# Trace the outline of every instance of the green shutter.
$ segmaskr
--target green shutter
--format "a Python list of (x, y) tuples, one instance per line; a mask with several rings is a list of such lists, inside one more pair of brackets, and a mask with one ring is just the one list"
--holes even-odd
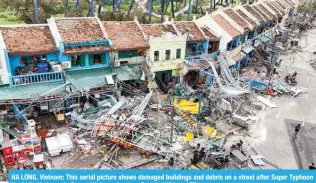
[(101, 55), (101, 62), (102, 64), (106, 64), (106, 54), (104, 53), (102, 54)]
[(85, 55), (81, 55), (79, 56), (80, 66), (84, 67), (82, 66), (85, 66)]
[(118, 52), (118, 56), (119, 60), (121, 58), (128, 58), (129, 56), (129, 55), (128, 51), (120, 51)]
[(130, 57), (134, 57), (138, 56), (138, 50), (131, 50), (130, 53)]
[(177, 49), (176, 56), (177, 60), (179, 58), (181, 58), (181, 49)]
[(89, 65), (91, 65), (89, 66), (94, 65), (93, 55), (88, 55), (89, 61)]

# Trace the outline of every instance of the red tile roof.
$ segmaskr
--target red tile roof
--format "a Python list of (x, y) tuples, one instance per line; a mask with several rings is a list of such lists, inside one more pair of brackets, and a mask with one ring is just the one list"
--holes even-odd
[(144, 48), (148, 48), (149, 46), (148, 42), (144, 37), (140, 28), (135, 21), (129, 21), (127, 22), (104, 22), (104, 27), (109, 37), (113, 44), (115, 50), (128, 50)]
[(250, 20), (252, 19), (248, 17), (242, 10), (239, 9), (235, 11), (249, 23), (253, 26), (256, 27), (256, 23), (252, 20)]
[(50, 53), (57, 52), (57, 49), (52, 35), (48, 26), (44, 26), (41, 25), (39, 26), (4, 27), (1, 27), (0, 30), (3, 36), (6, 47), (8, 51), (9, 55), (20, 55), (27, 54), (46, 53)]
[(278, 18), (276, 16), (271, 13), (268, 9), (261, 4), (257, 4), (257, 6), (256, 6), (264, 16), (265, 13), (266, 17), (265, 18), (269, 20), (272, 20)]
[(188, 33), (187, 42), (199, 42), (207, 40), (205, 38), (205, 37), (201, 31), (198, 27), (194, 22), (190, 22), (182, 21), (180, 22), (174, 22), (175, 25), (179, 32), (182, 34)]
[(269, 2), (265, 1), (264, 3), (276, 14), (277, 14), (278, 18), (282, 18), (282, 17), (278, 10)]
[(81, 18), (75, 19), (77, 18), (72, 18), (66, 19), (68, 18), (63, 18), (61, 19), (55, 19), (57, 26), (61, 36), (64, 43), (78, 42), (95, 41), (100, 41), (105, 39), (105, 38), (102, 31), (100, 26), (96, 18)]
[(232, 19), (240, 26), (244, 29), (250, 29), (250, 28), (246, 21), (245, 21), (236, 13), (231, 9), (228, 9), (224, 10), (224, 13)]
[[(103, 25), (100, 25), (96, 18), (64, 18), (60, 19), (55, 19), (59, 33), (60, 33), (62, 40), (65, 43), (83, 42), (90, 41), (101, 41), (106, 39), (104, 34), (102, 31), (101, 26)], [(98, 45), (94, 46), (87, 46), (71, 47), (65, 48), (65, 53), (68, 54), (74, 54), (75, 52), (79, 54), (88, 53), (103, 52), (111, 50), (111, 48), (105, 45)]]
[(252, 5), (252, 8), (266, 20), (270, 20), (274, 18), (270, 17), (261, 11), (259, 7), (254, 5)]
[(160, 37), (165, 33), (170, 32), (174, 34), (175, 35), (177, 35), (177, 33), (173, 26), (172, 25), (162, 24), (142, 24), (141, 27), (143, 32), (148, 39), (151, 36), (156, 37)]
[(220, 41), (220, 37), (215, 36), (211, 31), (206, 28), (201, 28), (205, 35), (208, 36), (210, 41)]
[(243, 5), (243, 9), (244, 8), (252, 15), (260, 22), (262, 23), (264, 20), (264, 19), (260, 14), (255, 11), (257, 10), (255, 10), (249, 5)]
[(212, 15), (211, 18), (226, 32), (232, 37), (234, 38), (235, 37), (240, 35), (241, 33), (230, 24), (229, 23), (229, 22), (224, 19), (221, 15)]

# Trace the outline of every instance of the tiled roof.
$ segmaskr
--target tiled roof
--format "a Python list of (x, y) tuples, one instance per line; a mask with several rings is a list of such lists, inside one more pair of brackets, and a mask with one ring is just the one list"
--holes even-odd
[(139, 26), (138, 26), (136, 22), (132, 21), (127, 21), (129, 22), (104, 22), (104, 26), (107, 33), (109, 37), (113, 44), (115, 50), (127, 50), (143, 48), (148, 48), (149, 46), (148, 42), (145, 39)]
[(284, 11), (286, 8), (279, 0), (275, 0), (277, 1), (273, 1), (280, 6), (282, 8), (283, 8)]
[(174, 34), (175, 35), (177, 35), (177, 33), (173, 26), (172, 25), (162, 24), (143, 24), (141, 25), (143, 33), (149, 38), (151, 36), (156, 37), (160, 37), (165, 33), (170, 32)]
[(205, 38), (205, 37), (201, 31), (198, 27), (194, 22), (190, 22), (183, 21), (179, 22), (174, 22), (175, 25), (179, 32), (182, 34), (188, 33), (187, 41), (190, 42), (198, 42), (207, 40)]
[(252, 18), (250, 18), (243, 12), (241, 12), (243, 11), (239, 9), (235, 11), (249, 23), (253, 26), (256, 27), (256, 23), (255, 22), (250, 19)]
[(240, 26), (244, 29), (250, 28), (247, 23), (248, 22), (246, 22), (236, 13), (231, 9), (227, 9), (225, 10), (224, 11), (225, 15), (226, 14), (232, 19)]
[(0, 29), (4, 39), (5, 44), (9, 54), (12, 55), (28, 54), (39, 53), (48, 53), (57, 52), (57, 49), (52, 35), (48, 26), (44, 26), (40, 26), (8, 27), (1, 27)]
[(281, 0), (288, 5), (293, 8), (295, 7), (294, 3), (290, 0)]
[(278, 18), (282, 18), (282, 17), (278, 10), (269, 2), (265, 1), (265, 3), (276, 15), (277, 13)]
[(260, 11), (261, 13), (262, 11), (263, 16), (266, 15), (266, 17), (264, 17), (268, 20), (271, 20), (276, 18), (278, 18), (274, 15), (266, 8), (261, 4), (257, 4), (257, 6), (256, 6)]
[(283, 14), (285, 13), (283, 12), (285, 12), (283, 7), (280, 6), (277, 2), (278, 1), (271, 1), (270, 3), (280, 12)]
[(99, 24), (96, 18), (81, 18), (75, 19), (77, 18), (72, 18), (66, 19), (68, 18), (64, 18), (60, 19), (55, 19), (57, 26), (61, 36), (64, 43), (78, 42), (95, 41), (100, 41), (105, 39), (103, 33)]
[(211, 18), (226, 32), (232, 37), (234, 38), (235, 37), (241, 34), (241, 33), (230, 24), (229, 23), (229, 22), (224, 19), (221, 15), (212, 15)]
[(209, 37), (210, 41), (220, 41), (220, 37), (215, 36), (215, 35), (206, 28), (201, 28), (205, 35)]
[(253, 5), (252, 8), (266, 20), (270, 20), (273, 18), (266, 15), (266, 14), (262, 12), (258, 6)]
[(284, 1), (294, 8), (295, 7), (295, 3), (294, 5), (293, 1), (289, 0), (284, 0)]
[(265, 20), (264, 19), (261, 15), (256, 12), (256, 10), (255, 10), (249, 5), (243, 5), (244, 8), (252, 15), (260, 22)]

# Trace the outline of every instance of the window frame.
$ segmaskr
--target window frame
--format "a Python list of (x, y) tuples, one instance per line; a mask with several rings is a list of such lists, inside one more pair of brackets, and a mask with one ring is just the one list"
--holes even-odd
[[(154, 51), (154, 61), (159, 61), (159, 51), (157, 50), (158, 51)], [(156, 53), (157, 53), (157, 54), (156, 55)]]
[(181, 48), (178, 48), (176, 51), (176, 59), (180, 59), (181, 57), (181, 52), (182, 52)]

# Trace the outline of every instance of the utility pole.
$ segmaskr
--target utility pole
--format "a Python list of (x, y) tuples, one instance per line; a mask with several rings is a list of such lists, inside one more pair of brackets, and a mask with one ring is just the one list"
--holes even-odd
[(90, 0), (90, 16), (93, 17), (95, 13), (94, 8), (94, 0)]
[(190, 21), (190, 17), (191, 11), (192, 0), (189, 0), (189, 4), (188, 11), (187, 21)]
[(174, 9), (174, 4), (173, 0), (171, 0), (171, 8), (172, 14), (172, 18), (175, 18)]
[(164, 7), (165, 3), (165, 0), (161, 0), (161, 12), (162, 10), (161, 19), (162, 24), (164, 21), (165, 5)]
[(35, 19), (35, 23), (38, 24), (40, 23), (39, 16), (38, 4), (38, 0), (34, 0), (33, 3), (34, 3), (34, 7)]
[(152, 6), (153, 0), (150, 0), (149, 5), (149, 12), (148, 23), (151, 24), (152, 8), (154, 8)]

